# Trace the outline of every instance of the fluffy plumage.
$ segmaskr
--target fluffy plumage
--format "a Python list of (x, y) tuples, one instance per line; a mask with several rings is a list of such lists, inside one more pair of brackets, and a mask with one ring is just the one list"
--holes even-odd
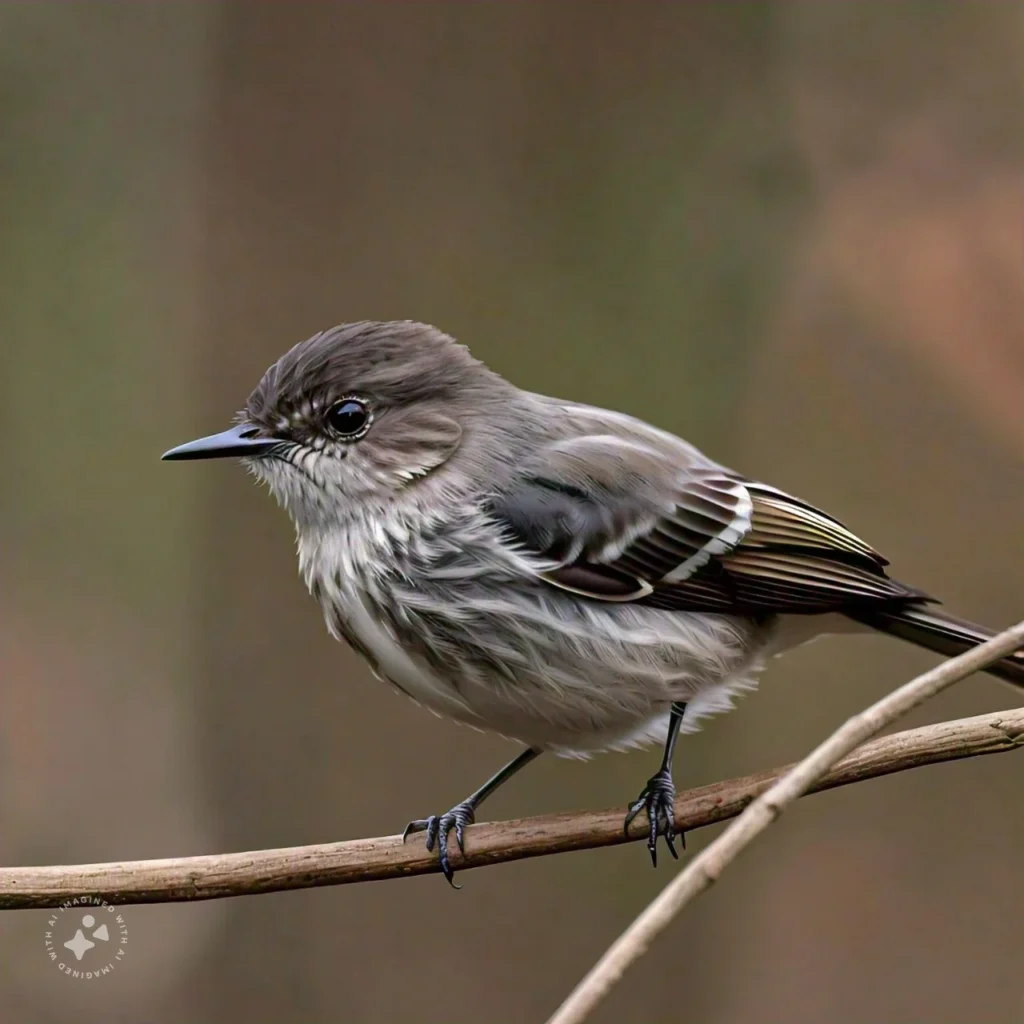
[[(522, 740), (529, 748), (448, 813), (412, 822), (405, 831), (425, 831), (449, 882), (448, 832), (454, 829), (459, 846), (480, 802), (544, 749), (569, 757), (663, 740), (664, 757), (625, 819), (647, 810), (651, 859), (656, 862), (659, 829), (674, 856), (672, 755), (679, 731), (692, 731), (704, 715), (729, 709), (736, 694), (753, 686), (766, 657), (827, 631), (874, 628), (947, 655), (986, 640), (990, 632), (937, 611), (930, 597), (889, 577), (884, 558), (837, 520), (795, 497), (730, 471), (682, 440), (630, 416), (521, 391), (481, 364), (445, 334), (425, 324), (365, 322), (336, 327), (298, 344), (267, 371), (231, 430), (173, 449), (165, 459), (242, 456), (288, 511), (297, 526), (300, 568), (334, 635), (362, 653), (376, 674), (436, 713)], [(1024, 651), (986, 670), (1024, 687)]]
[[(766, 656), (784, 642), (779, 616), (843, 616), (950, 653), (985, 637), (980, 628), (920, 612), (929, 597), (888, 577), (883, 558), (842, 524), (799, 499), (731, 472), (674, 436), (629, 416), (521, 391), (483, 366), (445, 334), (423, 324), (367, 322), (334, 328), (296, 346), (266, 373), (239, 418), (282, 445), (273, 455), (249, 461), (297, 523), (301, 570), (334, 635), (359, 649), (379, 675), (438, 713), (566, 755), (661, 739), (672, 702), (689, 705), (683, 729), (693, 728), (702, 713), (727, 709), (734, 694), (752, 686)], [(323, 417), (332, 403), (351, 395), (366, 401), (374, 417), (368, 434), (354, 443), (333, 436)], [(1024, 660), (1019, 655), (994, 669), (1005, 678), (1024, 679)]]

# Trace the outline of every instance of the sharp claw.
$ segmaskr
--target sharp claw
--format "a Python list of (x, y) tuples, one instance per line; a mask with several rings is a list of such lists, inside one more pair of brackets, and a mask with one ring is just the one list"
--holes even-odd
[(644, 806), (642, 802), (637, 802), (627, 806), (627, 814), (624, 823), (624, 834), (628, 837), (631, 824), (635, 819), (639, 812)]
[(664, 832), (664, 837), (668, 848), (674, 859), (678, 859), (678, 854), (675, 849), (674, 844), (676, 833), (673, 810), (670, 804), (666, 804), (664, 809), (666, 821)]
[(447, 837), (440, 839), (439, 846), (439, 861), (442, 872), (450, 885), (453, 880), (453, 875), (448, 858), (447, 849)]
[(679, 839), (681, 847), (685, 850), (685, 835), (676, 831), (673, 808), (674, 790), (670, 776), (659, 773), (650, 780), (639, 798), (632, 804), (628, 806), (624, 826), (624, 833), (628, 836), (631, 824), (641, 810), (646, 811), (648, 818), (648, 839), (647, 846), (653, 865), (657, 868), (657, 841), (660, 830), (665, 839), (667, 848), (674, 859), (679, 859), (679, 854), (675, 846), (675, 840)]
[(678, 860), (679, 856), (674, 844), (676, 836), (674, 829), (670, 830), (672, 831), (666, 830), (665, 837), (667, 848), (674, 859)]
[[(448, 852), (448, 828), (443, 828), (441, 833), (442, 837), (439, 845), (439, 858), (442, 871), (449, 885), (454, 889), (458, 890), (463, 887), (454, 882), (454, 872), (451, 867)], [(460, 835), (462, 828), (461, 823), (457, 822), (455, 826), (457, 842), (463, 853)]]
[(464, 842), (466, 825), (473, 822), (472, 807), (459, 805), (442, 816), (433, 815), (426, 819), (421, 819), (410, 823), (403, 834), (403, 843), (409, 834), (421, 831), (426, 831), (425, 849), (431, 853), (437, 846), (439, 865), (444, 876), (453, 889), (460, 889), (463, 887), (454, 882), (454, 872), (451, 865), (448, 852), (448, 835), (454, 829), (459, 850), (464, 857), (465, 853)]
[(402, 834), (403, 845), (409, 836), (421, 832), (427, 832), (429, 841), (429, 833), (436, 816), (426, 819), (417, 819), (409, 822)]

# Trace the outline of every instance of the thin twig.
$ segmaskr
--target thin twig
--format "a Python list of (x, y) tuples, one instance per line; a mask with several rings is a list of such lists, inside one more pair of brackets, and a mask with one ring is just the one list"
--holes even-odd
[[(200, 900), (406, 876), (438, 871), (436, 855), (426, 853), (422, 840), (403, 845), (397, 836), (311, 846), (185, 858), (73, 866), (0, 868), (0, 909), (54, 907), (75, 896), (94, 895), (119, 904)], [(869, 743), (841, 762), (814, 786), (816, 792), (929, 764), (1012, 750), (1024, 745), (1024, 707), (906, 731)], [(452, 859), (458, 869), (626, 842), (622, 829), (622, 808), (475, 825), (467, 830), (467, 857)], [(676, 823), (689, 831), (734, 817), (789, 768), (785, 767), (680, 793), (675, 804)], [(646, 839), (646, 823), (636, 822), (629, 840)]]
[(942, 664), (907, 683), (853, 717), (775, 783), (744, 810), (737, 820), (690, 862), (663, 890), (607, 951), (550, 1019), (547, 1024), (581, 1024), (624, 974), (686, 905), (716, 882), (724, 869), (795, 800), (815, 787), (841, 759), (899, 717), (956, 682), (1013, 652), (1024, 643), (1024, 621), (981, 645)]

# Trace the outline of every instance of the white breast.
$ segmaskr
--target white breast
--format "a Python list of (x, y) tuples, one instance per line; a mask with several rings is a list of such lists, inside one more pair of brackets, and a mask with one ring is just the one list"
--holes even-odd
[[(464, 720), (472, 720), (476, 717), (459, 697), (451, 683), (438, 676), (421, 660), (411, 655), (403, 648), (385, 625), (374, 617), (360, 592), (344, 593), (335, 609), (340, 610), (347, 627), (372, 656), (376, 664), (374, 673), (394, 685), (411, 698), (433, 710)], [(330, 629), (332, 616), (328, 614), (327, 618)]]

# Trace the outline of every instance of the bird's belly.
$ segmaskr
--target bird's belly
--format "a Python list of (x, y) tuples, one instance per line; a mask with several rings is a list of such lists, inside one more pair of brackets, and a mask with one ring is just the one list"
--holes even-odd
[(598, 750), (631, 746), (661, 737), (672, 696), (666, 682), (653, 676), (639, 688), (634, 680), (607, 679), (596, 689), (582, 672), (571, 689), (524, 671), (514, 682), (505, 673), (476, 666), (476, 670), (460, 671), (454, 664), (448, 672), (433, 668), (416, 650), (415, 645), (403, 645), (358, 594), (347, 594), (344, 601), (330, 600), (323, 603), (328, 628), (335, 638), (347, 643), (364, 657), (374, 674), (420, 704), (440, 715), (538, 747), (570, 755)]
[(587, 630), (585, 644), (565, 625), (552, 621), (525, 642), (522, 632), (508, 632), (508, 621), (489, 621), (463, 633), (455, 621), (445, 623), (443, 644), (426, 629), (402, 629), (355, 590), (323, 603), (329, 629), (338, 639), (345, 640), (366, 658), (375, 674), (431, 710), (461, 722), (567, 756), (642, 745), (662, 739), (671, 703), (684, 700), (692, 709), (683, 730), (708, 713), (725, 710), (735, 693), (750, 686), (759, 663), (758, 651), (738, 640), (733, 627), (726, 630), (727, 644), (715, 626), (684, 630), (678, 638), (655, 642), (647, 628), (632, 634), (625, 627)]

